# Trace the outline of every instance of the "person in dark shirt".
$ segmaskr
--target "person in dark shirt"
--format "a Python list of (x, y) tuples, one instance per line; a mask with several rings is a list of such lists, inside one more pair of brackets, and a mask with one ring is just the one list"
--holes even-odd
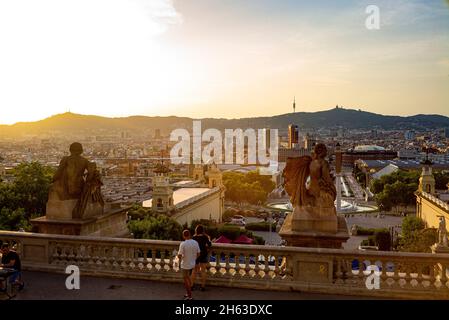
[(205, 289), (207, 265), (209, 261), (208, 250), (212, 244), (208, 235), (204, 233), (204, 228), (202, 225), (198, 225), (195, 229), (195, 234), (192, 239), (198, 242), (200, 249), (200, 254), (196, 261), (196, 265), (194, 271), (191, 276), (192, 289), (193, 288), (196, 275), (199, 271), (201, 274), (201, 286), (199, 290), (204, 291)]
[(10, 249), (10, 245), (7, 243), (3, 243), (1, 247), (1, 251), (2, 255), (1, 262), (0, 266), (6, 268), (10, 268), (16, 271), (9, 277), (10, 283), (18, 285), (20, 290), (22, 290), (24, 286), (24, 283), (21, 278), (21, 261), (19, 255), (14, 251)]

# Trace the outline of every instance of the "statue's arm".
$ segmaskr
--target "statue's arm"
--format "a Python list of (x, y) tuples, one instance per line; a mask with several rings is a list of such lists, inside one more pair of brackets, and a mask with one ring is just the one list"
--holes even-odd
[(63, 157), (61, 160), (57, 170), (56, 171), (53, 177), (53, 182), (54, 182), (62, 178), (63, 173), (66, 167), (67, 161), (67, 157)]

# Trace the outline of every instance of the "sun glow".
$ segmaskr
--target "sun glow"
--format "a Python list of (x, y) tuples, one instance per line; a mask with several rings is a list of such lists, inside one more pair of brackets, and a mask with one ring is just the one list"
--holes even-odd
[(0, 52), (0, 123), (12, 123), (18, 121), (36, 120), (50, 115), (67, 111), (115, 116), (127, 114), (127, 109), (147, 111), (153, 107), (176, 102), (171, 92), (177, 92), (177, 97), (182, 97), (189, 89), (188, 83), (192, 83), (192, 73), (188, 65), (179, 58), (180, 52), (161, 41), (161, 36), (170, 28), (182, 23), (182, 18), (168, 0), (135, 1), (117, 0), (78, 0), (70, 1), (48, 0), (0, 1), (0, 43), (3, 48)]

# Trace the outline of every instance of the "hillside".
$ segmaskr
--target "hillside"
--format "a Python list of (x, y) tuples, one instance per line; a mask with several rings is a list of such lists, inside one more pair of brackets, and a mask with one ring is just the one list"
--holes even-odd
[[(441, 115), (418, 115), (406, 117), (396, 116), (389, 116), (350, 109), (334, 108), (329, 110), (317, 112), (301, 112), (284, 114), (270, 117), (260, 117), (236, 119), (220, 119), (208, 118), (202, 119), (203, 129), (208, 127), (221, 129), (228, 128), (262, 128), (267, 127), (284, 129), (293, 122), (303, 128), (329, 128), (342, 127), (352, 129), (368, 129), (372, 128), (395, 129), (413, 129), (449, 127), (449, 118)], [(40, 121), (14, 124), (9, 126), (5, 125), (0, 126), (0, 134), (7, 136), (53, 132), (78, 133), (83, 132), (87, 133), (92, 132), (128, 130), (132, 131), (153, 130), (158, 127), (164, 132), (168, 132), (176, 128), (191, 128), (193, 119), (185, 117), (158, 117), (136, 116), (117, 118), (110, 118), (98, 116), (84, 115), (69, 113), (63, 113)]]

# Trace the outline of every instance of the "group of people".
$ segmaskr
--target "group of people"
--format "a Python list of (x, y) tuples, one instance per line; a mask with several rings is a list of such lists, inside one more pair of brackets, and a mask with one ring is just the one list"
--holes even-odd
[[(18, 286), (19, 290), (22, 290), (24, 286), (24, 283), (22, 279), (21, 270), (21, 261), (19, 256), (16, 251), (12, 250), (9, 243), (2, 243), (1, 248), (1, 262), (0, 267), (11, 269), (13, 270), (12, 274), (9, 277), (9, 282), (14, 285)], [(6, 283), (4, 283), (5, 279), (4, 281), (0, 280), (0, 292), (6, 290)]]
[(192, 238), (189, 230), (183, 230), (183, 237), (184, 241), (180, 244), (177, 257), (178, 257), (183, 276), (184, 284), (186, 291), (184, 298), (186, 300), (192, 300), (192, 292), (197, 274), (201, 273), (201, 284), (199, 289), (203, 291), (205, 290), (206, 276), (206, 271), (208, 260), (208, 251), (212, 244), (209, 237), (205, 232), (203, 225), (198, 225), (195, 229), (195, 233)]

